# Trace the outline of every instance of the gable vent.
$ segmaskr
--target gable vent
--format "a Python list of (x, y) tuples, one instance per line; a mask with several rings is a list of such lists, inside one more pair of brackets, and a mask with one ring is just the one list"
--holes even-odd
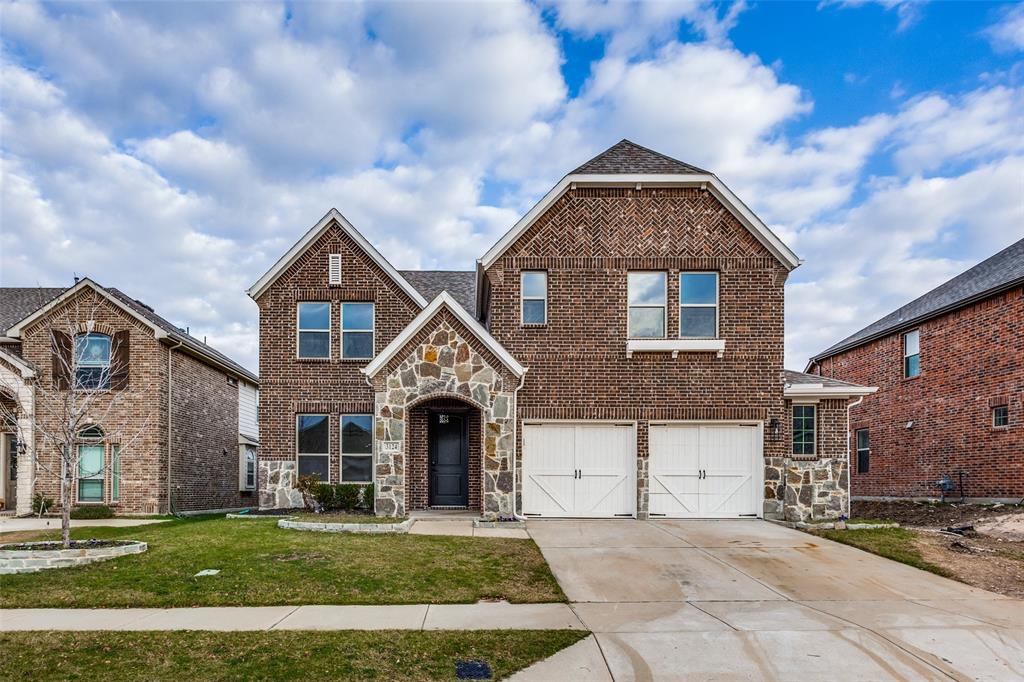
[(341, 254), (329, 254), (329, 285), (341, 285)]

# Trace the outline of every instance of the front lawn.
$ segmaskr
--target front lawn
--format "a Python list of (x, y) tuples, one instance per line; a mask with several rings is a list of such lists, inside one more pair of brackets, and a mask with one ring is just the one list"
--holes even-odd
[[(0, 577), (0, 608), (44, 607), (171, 607), (241, 605), (470, 603), (483, 599), (503, 599), (520, 603), (566, 601), (537, 546), (531, 540), (407, 535), (367, 535), (299, 532), (277, 528), (276, 519), (242, 521), (217, 517), (199, 517), (140, 527), (72, 529), (73, 538), (136, 539), (150, 543), (146, 553), (85, 566)], [(197, 578), (193, 575), (204, 569), (220, 569), (217, 575)], [(50, 532), (36, 537), (52, 539), (58, 535)]]
[(582, 639), (588, 633), (577, 631), (535, 631), (411, 632), (407, 631), (271, 632), (224, 633), (191, 631), (185, 632), (32, 632), (0, 634), (0, 680), (102, 680), (112, 682), (144, 679), (153, 681), (210, 680), (454, 680), (456, 661), (481, 660), (490, 663), (495, 679), (503, 678)]
[(924, 559), (915, 544), (916, 535), (912, 531), (902, 528), (879, 528), (860, 530), (813, 530), (814, 534), (851, 546), (943, 576), (950, 577), (949, 571)]

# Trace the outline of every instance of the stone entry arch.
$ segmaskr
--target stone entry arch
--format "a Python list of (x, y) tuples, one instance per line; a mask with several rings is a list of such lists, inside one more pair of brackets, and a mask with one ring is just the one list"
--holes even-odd
[(478, 408), (482, 427), (479, 453), (470, 453), (470, 465), (475, 467), (478, 456), (481, 475), (480, 511), (484, 517), (513, 514), (514, 492), (514, 439), (515, 393), (524, 370), (519, 366), (508, 367), (491, 349), (498, 344), (460, 308), (445, 294), (441, 294), (411, 325), (406, 339), (400, 338), (365, 370), (375, 390), (375, 489), (377, 514), (404, 516), (409, 512), (410, 457), (409, 418), (411, 407), (438, 398), (455, 398)]

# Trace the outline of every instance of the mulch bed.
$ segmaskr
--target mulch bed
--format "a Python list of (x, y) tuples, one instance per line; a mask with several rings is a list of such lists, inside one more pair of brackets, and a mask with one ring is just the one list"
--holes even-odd
[(51, 551), (69, 549), (97, 549), (129, 545), (135, 544), (131, 541), (109, 540), (92, 540), (72, 540), (69, 547), (66, 549), (61, 541), (29, 543), (10, 544), (0, 546), (0, 551)]

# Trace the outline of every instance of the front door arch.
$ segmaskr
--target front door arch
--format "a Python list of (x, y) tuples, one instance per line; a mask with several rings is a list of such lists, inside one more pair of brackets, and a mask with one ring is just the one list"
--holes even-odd
[(467, 507), (469, 502), (469, 477), (470, 455), (469, 449), (468, 416), (463, 410), (437, 408), (429, 410), (428, 425), (428, 454), (429, 506), (434, 507)]

